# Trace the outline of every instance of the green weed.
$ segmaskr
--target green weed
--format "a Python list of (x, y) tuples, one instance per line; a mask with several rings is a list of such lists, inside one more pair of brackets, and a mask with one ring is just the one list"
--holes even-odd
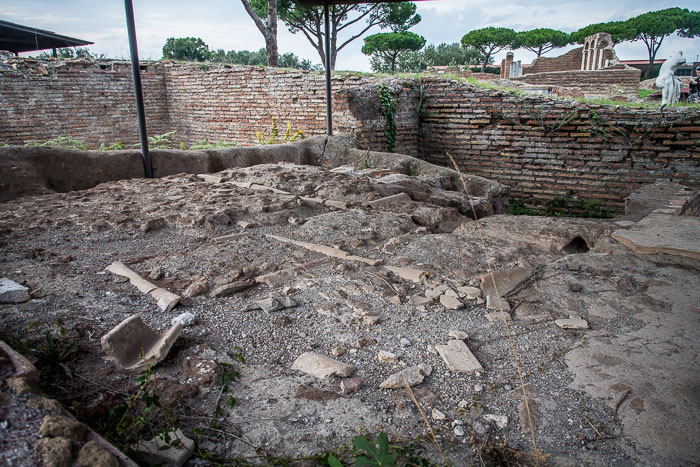
[(255, 132), (259, 145), (275, 144), (290, 143), (294, 142), (298, 139), (300, 140), (304, 139), (303, 131), (302, 130), (292, 133), (291, 122), (288, 122), (286, 131), (284, 136), (281, 140), (280, 138), (276, 123), (276, 119), (272, 117), (272, 123), (269, 136), (265, 134), (267, 130), (263, 129)]
[(125, 145), (120, 141), (118, 141), (108, 146), (103, 143), (101, 143), (99, 149), (98, 147), (97, 151), (104, 151), (121, 150), (125, 149)]
[(78, 141), (73, 138), (69, 136), (60, 136), (42, 143), (38, 142), (30, 142), (25, 144), (25, 146), (35, 146), (44, 147), (55, 146), (70, 149), (83, 150), (87, 150), (87, 148), (82, 142)]
[(196, 142), (188, 148), (183, 144), (181, 142), (181, 148), (184, 149), (195, 150), (210, 149), (214, 149), (230, 147), (238, 147), (239, 145), (236, 141), (230, 142), (220, 141), (210, 142), (206, 137), (204, 140)]
[(382, 114), (385, 119), (385, 127), (384, 134), (387, 140), (387, 151), (391, 153), (395, 152), (397, 139), (396, 115), (397, 107), (397, 101), (393, 96), (391, 92), (387, 87), (385, 83), (381, 83), (378, 89), (379, 91), (380, 105)]
[[(148, 139), (148, 144), (151, 149), (173, 149), (173, 143), (171, 139), (177, 132), (177, 130), (173, 130), (159, 135), (149, 136)], [(142, 143), (137, 143), (131, 146), (134, 148), (140, 148)]]

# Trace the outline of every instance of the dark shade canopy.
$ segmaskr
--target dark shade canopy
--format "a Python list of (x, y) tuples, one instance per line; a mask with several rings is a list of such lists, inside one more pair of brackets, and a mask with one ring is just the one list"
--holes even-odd
[(81, 46), (93, 44), (92, 42), (60, 35), (50, 31), (44, 30), (0, 20), (0, 50), (7, 50), (15, 53), (57, 48)]

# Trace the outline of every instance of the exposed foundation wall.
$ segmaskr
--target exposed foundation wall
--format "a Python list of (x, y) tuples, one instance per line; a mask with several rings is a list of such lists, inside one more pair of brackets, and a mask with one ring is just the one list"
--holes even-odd
[[(541, 202), (573, 192), (582, 196), (603, 199), (622, 210), (625, 196), (640, 186), (662, 178), (700, 189), (700, 111), (686, 108), (672, 109), (668, 112), (586, 105), (540, 97), (524, 97), (442, 78), (412, 79), (391, 79), (337, 74), (334, 78), (334, 132), (353, 134), (361, 150), (385, 151), (384, 120), (381, 114), (377, 86), (384, 79), (398, 101), (397, 122), (397, 152), (420, 157), (435, 164), (450, 165), (447, 153), (454, 155), (464, 171), (508, 184), (514, 196)], [(255, 144), (255, 131), (270, 127), (270, 117), (276, 117), (282, 135), (288, 122), (309, 136), (326, 133), (324, 76), (320, 73), (246, 67), (185, 66), (170, 64), (150, 67), (144, 74), (149, 131), (151, 135), (177, 129), (180, 139), (188, 143), (200, 140), (235, 140), (244, 145)], [(94, 146), (115, 141), (136, 142), (138, 138), (129, 67), (108, 70), (66, 67), (47, 76), (0, 71), (0, 142), (21, 143), (67, 134)], [(589, 77), (599, 72), (577, 72)]]
[(641, 71), (630, 67), (625, 68), (588, 71), (576, 71), (548, 72), (533, 74), (527, 74), (511, 80), (534, 85), (546, 85), (567, 87), (580, 89), (585, 97), (592, 98), (600, 97), (605, 98), (618, 95), (633, 99), (638, 97)]
[(465, 172), (495, 180), (509, 186), (514, 197), (541, 203), (571, 191), (580, 196), (604, 200), (619, 211), (623, 210), (625, 197), (636, 188), (659, 179), (669, 180), (700, 189), (700, 114), (698, 110), (673, 110), (665, 112), (582, 104), (539, 97), (523, 97), (504, 92), (477, 88), (466, 83), (434, 80), (430, 84), (430, 96), (427, 100), (421, 124), (423, 139), (423, 158), (435, 164), (450, 164), (446, 154), (452, 154)]
[[(131, 67), (125, 64), (104, 65), (105, 69), (85, 62), (56, 67), (44, 67), (40, 73), (38, 65), (18, 71), (0, 71), (0, 142), (22, 144), (33, 141), (46, 141), (57, 136), (73, 136), (91, 147), (122, 141), (128, 144), (139, 142)], [(167, 95), (163, 64), (148, 64), (142, 72), (142, 81), (149, 134), (158, 134), (168, 130), (168, 118)]]

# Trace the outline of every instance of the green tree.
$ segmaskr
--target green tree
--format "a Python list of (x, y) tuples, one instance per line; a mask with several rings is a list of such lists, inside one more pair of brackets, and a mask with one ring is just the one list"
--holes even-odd
[(513, 49), (522, 48), (529, 50), (537, 55), (537, 57), (554, 49), (566, 46), (570, 40), (569, 34), (556, 30), (544, 28), (535, 29), (516, 33), (516, 37), (512, 47)]
[(610, 22), (598, 23), (587, 26), (576, 31), (570, 34), (570, 42), (573, 43), (583, 44), (586, 38), (594, 34), (601, 32), (605, 32), (611, 35), (614, 44), (633, 39), (635, 35), (633, 30), (627, 21), (612, 21)]
[[(266, 46), (266, 55), (268, 59), (267, 65), (273, 67), (278, 67), (278, 48), (277, 33), (278, 11), (278, 0), (261, 0), (253, 4), (248, 0), (240, 0), (246, 11), (253, 21), (265, 40)], [(266, 20), (260, 18), (265, 16)]]
[(207, 45), (199, 38), (188, 37), (186, 38), (168, 38), (163, 48), (163, 59), (169, 59), (191, 61), (205, 61), (210, 58), (211, 53)]
[(404, 51), (418, 51), (425, 45), (426, 41), (423, 37), (414, 33), (407, 31), (399, 31), (401, 32), (381, 33), (368, 36), (364, 40), (365, 43), (361, 50), (364, 54), (379, 58), (389, 64), (391, 74), (395, 73), (397, 59)]
[(474, 48), (480, 52), (483, 56), (482, 66), (481, 70), (485, 72), (486, 66), (493, 55), (502, 50), (509, 47), (516, 40), (516, 34), (514, 30), (508, 28), (496, 27), (489, 27), (471, 31), (463, 36), (461, 43), (465, 47), (469, 46)]
[[(478, 51), (471, 47), (463, 47), (458, 43), (442, 43), (438, 45), (429, 44), (419, 51), (406, 51), (399, 56), (396, 62), (396, 72), (421, 72), (426, 70), (430, 66), (448, 66), (473, 65), (482, 63), (483, 57)], [(370, 61), (373, 71), (377, 72), (390, 73), (390, 64), (379, 57), (372, 57)]]
[(655, 57), (665, 37), (670, 35), (676, 33), (684, 37), (695, 37), (700, 35), (698, 16), (700, 12), (692, 12), (686, 9), (676, 8), (669, 8), (667, 9), (644, 13), (632, 18), (627, 21), (634, 34), (634, 40), (642, 40), (648, 49), (649, 63), (645, 71), (644, 77), (648, 78), (652, 68)]
[[(420, 21), (420, 16), (415, 14), (415, 4), (408, 2), (403, 3), (349, 4), (331, 5), (329, 11), (331, 31), (330, 42), (330, 69), (335, 68), (337, 54), (350, 43), (363, 35), (371, 28), (375, 26), (397, 30), (402, 27), (410, 27)], [(318, 53), (325, 68), (326, 60), (324, 44), (325, 39), (323, 7), (304, 7), (294, 0), (278, 0), (278, 14), (292, 33), (302, 33)], [(250, 0), (252, 8), (260, 15), (266, 5), (266, 0)], [(362, 29), (341, 42), (340, 36), (356, 25), (362, 25)]]

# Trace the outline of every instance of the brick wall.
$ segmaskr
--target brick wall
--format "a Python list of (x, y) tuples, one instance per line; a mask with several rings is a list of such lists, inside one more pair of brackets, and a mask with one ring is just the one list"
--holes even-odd
[(541, 57), (537, 58), (528, 66), (523, 68), (523, 75), (539, 73), (576, 70), (580, 70), (581, 66), (583, 47), (579, 47), (574, 49), (573, 49), (562, 55), (557, 57)]
[[(214, 140), (235, 140), (244, 145), (257, 143), (255, 132), (265, 129), (269, 132), (272, 117), (276, 119), (279, 131), (284, 132), (289, 121), (293, 130), (301, 130), (308, 136), (326, 133), (325, 74), (318, 72), (293, 71), (255, 67), (221, 66), (207, 68), (167, 64), (165, 76), (168, 92), (168, 104), (171, 128), (177, 129), (185, 141)], [(381, 118), (377, 88), (381, 79), (342, 74), (336, 74), (332, 79), (334, 132), (353, 134), (361, 148), (370, 146), (385, 150), (384, 123)], [(399, 134), (397, 151), (412, 155), (418, 154), (418, 120), (410, 90), (399, 80), (390, 80), (387, 85), (398, 96), (397, 125)]]
[[(64, 66), (43, 67), (40, 73), (37, 63), (23, 62), (25, 66), (18, 70), (0, 71), (0, 142), (22, 144), (32, 141), (43, 141), (60, 136), (73, 136), (93, 148), (102, 143), (110, 144), (119, 141), (129, 144), (139, 141), (131, 67), (127, 64), (121, 63), (99, 66), (85, 62), (72, 63)], [(167, 131), (168, 113), (163, 64), (148, 64), (142, 72), (145, 105), (150, 135)]]
[[(397, 98), (398, 151), (443, 165), (450, 165), (446, 153), (454, 155), (464, 171), (490, 178), (510, 186), (515, 197), (540, 203), (571, 191), (581, 196), (603, 199), (621, 212), (625, 197), (639, 186), (662, 178), (700, 189), (700, 110), (676, 107), (667, 112), (588, 105), (536, 96), (526, 97), (474, 86), (468, 83), (435, 77), (422, 79), (384, 79)], [(245, 145), (255, 144), (255, 131), (270, 126), (270, 118), (275, 117), (282, 132), (288, 122), (308, 135), (325, 133), (325, 83), (323, 73), (244, 67), (165, 64), (149, 66), (143, 75), (150, 135), (176, 129), (187, 144), (199, 140), (236, 140)], [(68, 134), (95, 146), (102, 142), (136, 142), (138, 137), (129, 68), (125, 65), (107, 69), (65, 66), (42, 77), (33, 72), (0, 71), (0, 141), (20, 143)], [(354, 135), (361, 149), (385, 150), (384, 121), (380, 112), (377, 85), (383, 80), (375, 76), (334, 75), (334, 131)]]
[(592, 98), (605, 98), (616, 95), (621, 95), (633, 100), (638, 97), (641, 71), (630, 67), (620, 67), (618, 68), (608, 68), (604, 70), (586, 71), (547, 72), (525, 75), (515, 78), (510, 78), (514, 81), (535, 85), (546, 85), (579, 88), (585, 97)]
[(430, 162), (443, 165), (449, 164), (446, 153), (452, 154), (465, 172), (496, 180), (509, 186), (514, 197), (540, 204), (570, 192), (585, 197), (604, 200), (619, 213), (624, 209), (624, 199), (632, 190), (658, 179), (670, 180), (695, 188), (700, 188), (700, 111), (680, 108), (665, 112), (582, 104), (536, 96), (524, 97), (501, 91), (477, 88), (466, 83), (433, 80), (428, 84), (431, 90), (421, 124), (423, 138), (422, 157)]

